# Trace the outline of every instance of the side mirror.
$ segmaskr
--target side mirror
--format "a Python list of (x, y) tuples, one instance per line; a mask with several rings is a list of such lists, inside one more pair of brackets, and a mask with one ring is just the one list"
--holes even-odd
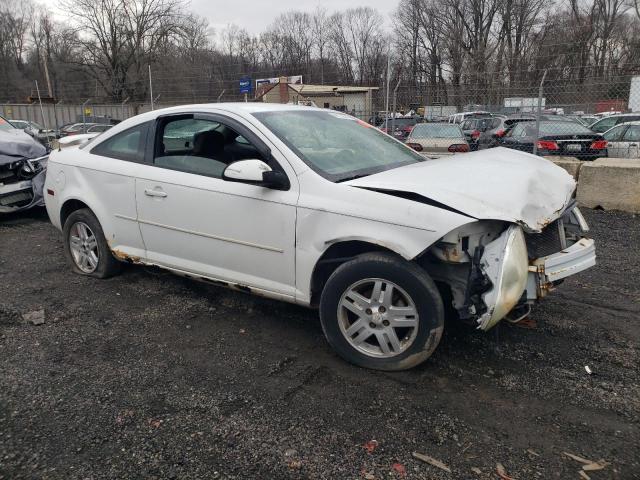
[(264, 161), (257, 159), (250, 159), (237, 161), (227, 166), (222, 173), (223, 180), (252, 184), (274, 189), (285, 190), (289, 189), (289, 182), (287, 177), (283, 172), (273, 171)]

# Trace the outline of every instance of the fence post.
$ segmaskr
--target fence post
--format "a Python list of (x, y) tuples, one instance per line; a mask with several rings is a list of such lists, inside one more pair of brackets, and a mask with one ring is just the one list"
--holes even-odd
[(389, 126), (388, 124), (389, 120), (389, 99), (390, 77), (390, 47), (387, 53), (387, 65), (386, 86), (386, 90), (385, 113), (385, 117), (384, 126), (388, 134)]
[(86, 117), (85, 110), (86, 104), (92, 99), (88, 98), (82, 105), (82, 110), (83, 128), (83, 133), (86, 133)]
[(151, 67), (149, 63), (148, 67), (149, 81), (150, 93), (151, 109), (153, 112), (154, 108), (154, 104), (153, 91), (152, 84)]
[[(399, 87), (401, 80), (401, 78), (399, 78), (393, 93), (393, 113), (391, 127), (391, 135), (394, 135), (395, 129), (396, 108), (397, 96), (397, 91)], [(387, 128), (387, 133), (389, 133), (389, 131)]]
[(547, 72), (546, 68), (543, 73), (542, 79), (539, 87), (538, 100), (536, 119), (535, 134), (534, 142), (533, 147), (533, 154), (537, 155), (540, 123), (540, 119), (542, 106), (542, 100), (544, 83), (546, 76)]

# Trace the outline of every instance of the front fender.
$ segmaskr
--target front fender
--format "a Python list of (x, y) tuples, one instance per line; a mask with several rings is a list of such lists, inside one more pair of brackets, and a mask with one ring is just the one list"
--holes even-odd
[[(408, 260), (412, 260), (440, 238), (444, 233), (430, 230), (381, 222), (324, 211), (305, 208), (298, 208), (298, 217), (296, 233), (296, 280), (297, 300), (303, 304), (309, 304), (311, 295), (311, 280), (315, 266), (326, 250), (337, 243), (352, 241), (358, 241), (380, 246), (394, 252)], [(469, 221), (468, 217), (460, 217), (461, 222)]]

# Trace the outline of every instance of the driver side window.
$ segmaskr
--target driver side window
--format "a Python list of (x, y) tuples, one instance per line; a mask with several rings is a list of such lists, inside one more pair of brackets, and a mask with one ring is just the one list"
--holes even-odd
[(216, 178), (222, 178), (223, 171), (230, 164), (238, 160), (253, 158), (262, 160), (260, 153), (248, 140), (240, 135), (229, 126), (217, 121), (202, 119), (196, 119), (192, 117), (177, 116), (163, 119), (158, 123), (154, 156), (154, 165), (164, 168)]

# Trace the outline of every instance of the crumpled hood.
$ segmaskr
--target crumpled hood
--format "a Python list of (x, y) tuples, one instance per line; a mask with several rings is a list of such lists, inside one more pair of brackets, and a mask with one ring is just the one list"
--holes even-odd
[(44, 156), (46, 153), (46, 148), (21, 130), (13, 129), (12, 130), (0, 131), (0, 166), (23, 158), (32, 159)]
[(388, 192), (404, 192), (418, 195), (434, 202), (439, 203), (477, 219), (501, 220), (521, 224), (527, 231), (538, 232), (561, 215), (565, 207), (569, 204), (576, 185), (572, 177), (563, 169), (543, 158), (514, 150), (500, 147), (417, 163), (346, 182), (346, 185)]

